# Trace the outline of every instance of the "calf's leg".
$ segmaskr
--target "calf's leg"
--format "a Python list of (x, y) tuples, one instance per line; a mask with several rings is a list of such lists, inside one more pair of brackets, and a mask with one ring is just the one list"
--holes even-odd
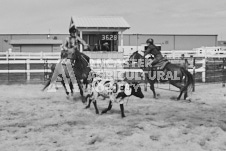
[(123, 103), (120, 103), (121, 115), (122, 118), (126, 117), (125, 116), (124, 111), (124, 107)]
[(105, 109), (100, 113), (103, 114), (107, 113), (107, 111), (111, 110), (112, 106), (112, 102), (110, 101), (108, 106), (109, 107)]
[(93, 101), (93, 102), (96, 112), (96, 114), (99, 114), (99, 109), (98, 111), (96, 100)]
[(85, 108), (85, 109), (90, 108), (90, 103), (91, 105), (92, 99), (90, 97), (89, 100), (88, 104)]

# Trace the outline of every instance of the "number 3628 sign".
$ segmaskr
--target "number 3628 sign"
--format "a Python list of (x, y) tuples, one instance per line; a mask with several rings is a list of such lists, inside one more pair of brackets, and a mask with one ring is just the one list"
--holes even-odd
[(116, 35), (102, 35), (102, 40), (118, 40), (118, 36)]

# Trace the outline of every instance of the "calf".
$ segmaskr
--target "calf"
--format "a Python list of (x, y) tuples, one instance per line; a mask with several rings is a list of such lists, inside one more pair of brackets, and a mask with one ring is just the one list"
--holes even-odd
[(114, 102), (119, 102), (121, 111), (121, 114), (122, 118), (125, 117), (124, 110), (124, 102), (125, 98), (132, 96), (132, 95), (137, 97), (139, 98), (143, 98), (144, 96), (141, 90), (141, 89), (140, 85), (136, 82), (130, 84), (130, 83), (123, 81), (118, 81), (98, 78), (94, 78), (92, 83), (91, 86), (91, 93), (90, 91), (88, 106), (87, 104), (86, 108), (89, 108), (92, 101), (93, 103), (95, 108), (96, 114), (99, 114), (99, 110), (98, 110), (96, 101), (97, 101), (98, 96), (102, 96), (106, 98), (109, 98), (110, 100), (108, 107), (101, 112), (101, 114), (107, 113), (107, 111), (111, 110), (113, 101)]

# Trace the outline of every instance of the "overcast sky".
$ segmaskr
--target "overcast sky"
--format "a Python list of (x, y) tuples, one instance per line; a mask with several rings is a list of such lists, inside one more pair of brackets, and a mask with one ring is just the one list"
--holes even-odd
[(123, 16), (132, 28), (125, 33), (165, 34), (217, 34), (219, 40), (226, 40), (226, 0), (0, 0), (0, 33), (25, 33), (23, 34), (32, 33), (49, 33), (49, 28), (51, 33), (68, 33), (68, 29), (71, 16)]

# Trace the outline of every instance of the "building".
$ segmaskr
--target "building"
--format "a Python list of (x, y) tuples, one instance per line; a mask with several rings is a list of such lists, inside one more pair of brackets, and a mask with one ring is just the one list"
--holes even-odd
[[(194, 48), (202, 47), (203, 46), (207, 47), (218, 46), (217, 35), (166, 35), (160, 34), (162, 35), (144, 34), (124, 34), (123, 37), (123, 45), (126, 49), (126, 47), (137, 49), (141, 46), (145, 45), (146, 40), (150, 37), (154, 39), (156, 44), (161, 46), (161, 50), (163, 51), (174, 50), (191, 50)], [(43, 41), (43, 45), (45, 45), (44, 43), (48, 42), (48, 38), (53, 40), (49, 41), (51, 46), (55, 44), (60, 45), (65, 39), (68, 35), (69, 34), (0, 34), (0, 52), (4, 52), (8, 50), (10, 48), (16, 43), (21, 42), (21, 44), (25, 45), (25, 43), (30, 44), (38, 45), (41, 47)], [(96, 35), (95, 33), (89, 34), (90, 33), (85, 33), (83, 34), (83, 38), (88, 44), (89, 42), (91, 46), (91, 50), (93, 50), (95, 44), (98, 43), (98, 38), (100, 38), (100, 35)], [(118, 48), (112, 46), (114, 49), (110, 50), (112, 51), (118, 51)], [(48, 51), (52, 52), (51, 51), (48, 47), (47, 49), (41, 49), (45, 52)], [(118, 36), (119, 38), (118, 42), (120, 46), (121, 37), (120, 34)], [(60, 49), (57, 49), (53, 48), (53, 51), (60, 51)], [(31, 49), (31, 51), (37, 51), (37, 49)], [(32, 41), (25, 41), (27, 40), (31, 39), (30, 40)], [(17, 41), (17, 40), (21, 40), (22, 41)]]
[[(79, 36), (83, 39), (90, 45), (91, 51), (109, 51), (124, 52), (125, 54), (130, 53), (137, 50), (143, 50), (146, 44), (146, 40), (149, 38), (153, 38), (156, 45), (160, 46), (162, 51), (179, 50), (192, 50), (193, 48), (206, 47), (212, 47), (218, 45), (217, 39), (217, 35), (181, 35), (159, 34), (124, 34), (124, 31), (130, 28), (130, 26), (122, 17), (112, 16), (99, 16), (97, 17), (71, 17), (70, 24), (69, 28), (73, 26), (79, 30)], [(0, 52), (4, 52), (13, 47), (12, 51), (21, 52), (37, 52), (41, 51), (46, 52), (55, 52), (60, 51), (60, 46), (69, 34), (0, 34)]]
[(62, 44), (62, 40), (46, 39), (23, 39), (21, 40), (11, 40), (10, 43), (11, 44), (13, 48), (12, 49), (13, 52), (59, 52), (60, 50), (60, 45)]
[[(129, 49), (133, 48), (134, 50), (142, 48), (139, 47), (143, 46), (148, 38), (153, 38), (156, 44), (161, 46), (161, 51), (172, 50), (191, 50), (194, 48), (202, 47), (203, 46), (207, 47), (218, 46), (217, 35), (166, 35), (160, 34), (162, 35), (144, 34), (123, 34), (123, 45), (125, 49)], [(30, 45), (29, 48), (32, 52), (41, 50), (39, 49), (32, 48), (32, 44), (34, 48), (38, 45), (42, 48), (43, 52), (49, 51), (50, 52), (60, 51), (60, 49), (56, 49), (56, 45), (62, 44), (65, 39), (69, 34), (0, 34), (0, 52), (4, 52), (16, 44), (19, 45), (19, 41), (23, 45)], [(83, 33), (83, 38), (86, 42), (90, 44), (92, 51), (96, 43), (101, 44), (105, 41), (100, 42), (101, 35), (103, 36), (107, 34), (95, 34), (95, 32), (91, 34), (87, 33)], [(118, 47), (116, 47), (117, 43), (118, 42), (120, 48), (121, 37), (120, 33), (117, 37), (118, 41), (114, 41), (110, 42), (107, 40), (111, 46), (111, 51), (118, 51)], [(53, 39), (49, 43), (49, 45), (52, 45), (53, 49), (50, 49), (46, 44), (48, 41), (48, 39)], [(18, 46), (15, 51), (19, 51)], [(46, 48), (42, 45), (45, 45), (49, 48)], [(24, 51), (20, 49), (20, 53)], [(115, 33), (112, 33), (113, 38)]]

